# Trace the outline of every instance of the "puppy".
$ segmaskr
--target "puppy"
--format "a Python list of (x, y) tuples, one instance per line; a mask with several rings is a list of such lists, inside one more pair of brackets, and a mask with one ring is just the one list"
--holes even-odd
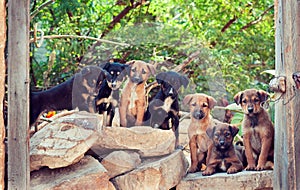
[(129, 75), (129, 79), (123, 90), (121, 97), (120, 104), (120, 123), (122, 127), (137, 126), (142, 125), (145, 111), (146, 109), (146, 95), (145, 86), (146, 82), (150, 75), (155, 75), (155, 67), (152, 65), (142, 61), (138, 60), (134, 60), (125, 63), (129, 65), (130, 70)]
[(243, 169), (243, 165), (237, 154), (233, 144), (233, 140), (235, 136), (239, 130), (236, 126), (232, 126), (226, 123), (215, 122), (213, 127), (208, 128), (206, 132), (209, 137), (213, 142), (209, 147), (209, 154), (207, 160), (207, 165), (206, 169), (202, 173), (202, 175), (211, 175), (219, 171), (225, 171), (229, 174), (236, 173)]
[(101, 86), (98, 94), (95, 101), (96, 101), (96, 107), (97, 111), (99, 114), (103, 114), (103, 125), (106, 126), (112, 126), (112, 122), (115, 114), (115, 108), (118, 107), (119, 97), (119, 89), (122, 84), (125, 80), (127, 75), (127, 68), (130, 66), (123, 64), (121, 64), (117, 62), (112, 62), (114, 63), (106, 63), (103, 68), (106, 72), (107, 70), (107, 75), (103, 82)]
[[(185, 76), (181, 75), (176, 72), (169, 71), (160, 73), (156, 76), (157, 83), (160, 85), (160, 89), (154, 98), (150, 103), (147, 110), (144, 121), (150, 119), (150, 126), (166, 130), (172, 129), (174, 131), (176, 139), (176, 148), (179, 143), (179, 133), (178, 129), (179, 123), (179, 112), (178, 91), (182, 85), (185, 89), (189, 83), (189, 79)], [(171, 126), (170, 124), (171, 121)]]
[(94, 113), (96, 112), (95, 102), (94, 102), (99, 90), (100, 86), (102, 82), (106, 76), (106, 72), (97, 66), (89, 66), (83, 68), (80, 72), (68, 80), (48, 90), (43, 91), (39, 92), (30, 92), (30, 124), (33, 124), (42, 112), (54, 110), (65, 110), (63, 109), (71, 110), (76, 108)]
[(269, 116), (266, 110), (260, 106), (267, 100), (268, 94), (262, 90), (250, 89), (237, 93), (234, 97), (234, 100), (238, 106), (240, 104), (244, 113), (244, 117), (242, 122), (243, 140), (245, 148), (245, 152), (248, 165), (247, 164), (246, 170), (260, 170), (271, 169), (273, 166), (274, 142), (274, 128)]
[(201, 93), (192, 94), (186, 95), (183, 101), (183, 104), (188, 105), (190, 110), (191, 118), (191, 122), (188, 128), (189, 144), (191, 156), (191, 166), (187, 172), (192, 173), (200, 170), (202, 163), (206, 164), (206, 160), (208, 149), (208, 147), (212, 144), (212, 140), (208, 136), (205, 131), (212, 125), (214, 120), (210, 113), (213, 107), (216, 105), (217, 101), (212, 97)]

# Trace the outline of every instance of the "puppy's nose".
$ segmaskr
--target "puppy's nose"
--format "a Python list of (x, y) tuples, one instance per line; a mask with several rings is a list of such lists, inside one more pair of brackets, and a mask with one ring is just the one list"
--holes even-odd
[(140, 77), (133, 77), (132, 80), (132, 82), (137, 83), (143, 82), (142, 81)]
[(204, 117), (205, 115), (203, 111), (199, 110), (201, 111), (195, 111), (193, 114), (194, 118), (199, 119), (205, 118)]
[(222, 145), (226, 144), (225, 143), (225, 141), (224, 140), (220, 140), (219, 144)]
[(248, 107), (248, 112), (251, 113), (255, 110), (254, 109), (253, 107)]
[(115, 88), (116, 87), (116, 83), (114, 82), (111, 84), (112, 88)]

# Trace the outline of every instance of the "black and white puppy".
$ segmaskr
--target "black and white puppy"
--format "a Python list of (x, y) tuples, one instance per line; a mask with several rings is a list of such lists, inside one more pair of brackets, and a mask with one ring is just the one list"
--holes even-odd
[(115, 108), (118, 107), (119, 99), (119, 89), (122, 84), (125, 80), (127, 76), (129, 65), (122, 64), (118, 62), (115, 62), (111, 63), (106, 63), (103, 68), (108, 73), (106, 78), (103, 82), (101, 86), (98, 94), (96, 98), (96, 105), (97, 111), (99, 114), (103, 114), (104, 118), (103, 119), (103, 124), (106, 126), (112, 126), (112, 122), (115, 114)]
[[(156, 77), (157, 83), (160, 84), (160, 89), (152, 101), (150, 102), (143, 121), (149, 122), (151, 127), (158, 128), (166, 130), (171, 129), (174, 131), (176, 139), (176, 146), (178, 146), (178, 141), (179, 133), (178, 129), (179, 123), (179, 112), (178, 91), (182, 85), (185, 89), (189, 83), (189, 79), (185, 76), (181, 75), (176, 72), (170, 71), (159, 73)], [(171, 127), (170, 124), (170, 120), (171, 122)]]
[(77, 108), (81, 111), (87, 111), (92, 113), (96, 113), (95, 98), (97, 95), (102, 82), (106, 77), (106, 71), (97, 66), (88, 66), (83, 68), (80, 72), (75, 74), (72, 78), (50, 89), (44, 91), (36, 92), (30, 92), (30, 124), (34, 123), (41, 113), (48, 111), (55, 110), (71, 110)]

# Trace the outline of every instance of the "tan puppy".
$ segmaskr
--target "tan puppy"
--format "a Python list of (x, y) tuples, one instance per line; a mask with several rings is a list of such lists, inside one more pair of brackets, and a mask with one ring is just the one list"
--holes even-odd
[(210, 114), (211, 110), (216, 104), (216, 100), (212, 97), (201, 93), (191, 94), (185, 96), (183, 102), (185, 105), (189, 105), (191, 117), (191, 122), (188, 129), (189, 143), (191, 155), (191, 166), (187, 172), (192, 173), (200, 170), (202, 163), (206, 163), (206, 158), (209, 145), (212, 144), (212, 140), (208, 136), (206, 133), (207, 128), (212, 126), (213, 119), (214, 120)]
[(152, 65), (142, 61), (134, 60), (126, 63), (130, 66), (129, 80), (125, 86), (121, 95), (120, 108), (120, 122), (121, 126), (125, 127), (137, 125), (136, 126), (142, 125), (144, 115), (146, 108), (146, 97), (145, 86), (146, 82), (150, 75), (155, 75), (155, 67)]
[(274, 128), (267, 111), (262, 108), (261, 104), (267, 100), (268, 94), (262, 90), (250, 89), (237, 93), (234, 97), (234, 99), (237, 105), (241, 105), (244, 115), (242, 124), (243, 138), (245, 148), (245, 152), (248, 165), (247, 164), (246, 170), (260, 170), (269, 169), (273, 168), (274, 141)]

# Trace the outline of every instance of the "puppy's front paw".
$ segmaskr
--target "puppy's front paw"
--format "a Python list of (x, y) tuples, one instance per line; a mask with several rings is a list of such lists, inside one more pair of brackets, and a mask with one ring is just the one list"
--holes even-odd
[(256, 165), (258, 166), (254, 169), (257, 171), (261, 171), (266, 169), (267, 168), (263, 165)]
[(238, 172), (237, 168), (233, 167), (230, 167), (227, 171), (228, 175), (229, 174), (237, 173)]
[(207, 168), (207, 169), (202, 172), (203, 177), (204, 176), (208, 176), (213, 174), (214, 172), (214, 170), (212, 169)]
[(256, 168), (254, 164), (248, 164), (248, 166), (244, 169), (248, 171), (252, 171), (256, 170)]
[(197, 166), (196, 168), (194, 167), (190, 167), (187, 173), (195, 173), (197, 170)]

